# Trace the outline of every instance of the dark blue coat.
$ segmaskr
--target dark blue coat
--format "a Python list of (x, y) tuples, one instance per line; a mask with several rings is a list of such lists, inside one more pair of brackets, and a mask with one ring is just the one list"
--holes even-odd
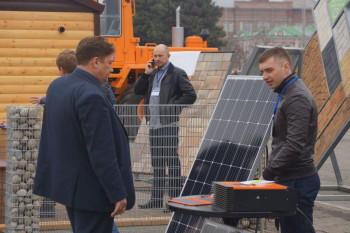
[(94, 76), (83, 70), (78, 68), (72, 73), (61, 77), (52, 82), (48, 89), (42, 129), (37, 168), (33, 193), (47, 197), (66, 206), (80, 209), (107, 212), (112, 212), (115, 207), (115, 203), (127, 197), (127, 209), (131, 209), (135, 201), (135, 195), (131, 170), (130, 151), (128, 138), (124, 128), (112, 106), (104, 95), (100, 88), (100, 84)]

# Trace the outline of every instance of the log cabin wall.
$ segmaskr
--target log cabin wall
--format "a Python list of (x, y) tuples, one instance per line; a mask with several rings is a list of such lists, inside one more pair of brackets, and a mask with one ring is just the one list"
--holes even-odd
[[(49, 85), (55, 78), (60, 76), (55, 62), (57, 54), (65, 49), (75, 49), (79, 41), (84, 37), (98, 34), (99, 28), (98, 16), (103, 10), (104, 6), (89, 0), (75, 0), (21, 1), (8, 1), (0, 0), (0, 113), (0, 120), (6, 121), (6, 105), (30, 105), (29, 100), (31, 96), (44, 96)], [(64, 32), (59, 31), (60, 26), (64, 28)]]

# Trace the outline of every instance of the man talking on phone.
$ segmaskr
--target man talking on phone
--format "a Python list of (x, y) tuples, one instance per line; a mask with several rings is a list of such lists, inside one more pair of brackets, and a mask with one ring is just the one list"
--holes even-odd
[(153, 58), (146, 65), (145, 71), (138, 80), (135, 87), (135, 94), (145, 96), (145, 106), (150, 105), (145, 110), (146, 119), (149, 124), (149, 128), (151, 157), (151, 162), (154, 174), (153, 186), (150, 200), (146, 203), (138, 206), (142, 209), (153, 208), (163, 208), (163, 198), (165, 187), (166, 171), (166, 166), (168, 167), (169, 183), (168, 181), (169, 193), (169, 197), (176, 197), (180, 195), (181, 187), (181, 169), (180, 162), (177, 150), (178, 146), (179, 115), (184, 105), (189, 105), (194, 103), (196, 99), (196, 94), (192, 85), (189, 80), (185, 71), (173, 65), (169, 60), (170, 54), (167, 46), (160, 44), (154, 48)]

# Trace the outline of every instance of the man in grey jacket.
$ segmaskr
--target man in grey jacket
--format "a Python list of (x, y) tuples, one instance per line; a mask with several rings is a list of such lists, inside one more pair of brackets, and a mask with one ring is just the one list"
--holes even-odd
[(272, 150), (268, 163), (260, 179), (273, 180), (283, 185), (291, 187), (297, 190), (298, 200), (298, 210), (295, 216), (280, 218), (281, 230), (282, 233), (303, 233), (312, 232), (313, 211), (314, 201), (320, 188), (320, 182), (317, 170), (314, 165), (314, 149), (317, 133), (317, 116), (318, 112), (314, 98), (302, 80), (297, 77), (295, 73), (292, 73), (290, 65), (291, 61), (289, 54), (284, 48), (276, 47), (267, 50), (259, 56), (259, 65), (263, 78), (267, 85), (279, 95), (277, 99), (273, 113)]
[(163, 205), (163, 196), (165, 188), (165, 173), (166, 165), (168, 166), (169, 182), (169, 196), (174, 197), (179, 196), (181, 189), (181, 170), (179, 157), (177, 152), (178, 146), (179, 115), (184, 106), (178, 106), (193, 104), (196, 99), (196, 93), (184, 70), (174, 66), (169, 60), (170, 55), (167, 46), (160, 44), (154, 48), (153, 58), (146, 65), (145, 71), (138, 80), (135, 86), (135, 94), (145, 96), (145, 104), (150, 106), (145, 108), (146, 118), (149, 123), (150, 131), (151, 161), (154, 173), (154, 177), (151, 198), (148, 203), (138, 206), (142, 209), (151, 208), (161, 208)]

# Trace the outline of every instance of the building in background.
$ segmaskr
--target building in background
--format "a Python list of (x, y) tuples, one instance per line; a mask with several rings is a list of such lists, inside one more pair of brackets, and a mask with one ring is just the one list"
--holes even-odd
[(223, 27), (226, 33), (227, 46), (220, 48), (226, 50), (234, 50), (236, 53), (235, 66), (240, 70), (246, 61), (255, 45), (285, 46), (296, 47), (304, 47), (315, 30), (313, 19), (312, 10), (316, 0), (213, 0), (213, 3), (223, 8), (223, 14), (218, 24)]

